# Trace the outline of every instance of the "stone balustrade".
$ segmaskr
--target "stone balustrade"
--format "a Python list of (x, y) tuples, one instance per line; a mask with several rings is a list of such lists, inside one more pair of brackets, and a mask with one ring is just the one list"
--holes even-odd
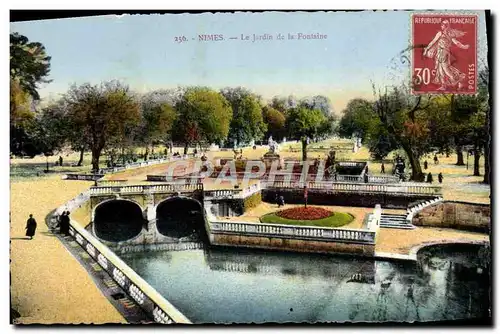
[(158, 193), (181, 192), (192, 192), (198, 190), (203, 190), (203, 183), (189, 184), (184, 184), (168, 183), (170, 184), (150, 185), (138, 185), (116, 186), (99, 186), (90, 188), (90, 196), (100, 196), (110, 194), (141, 194)]
[(62, 176), (62, 179), (67, 180), (76, 180), (95, 181), (100, 179), (105, 176), (103, 175), (105, 174), (82, 174), (72, 173), (70, 174), (66, 174)]
[(316, 227), (287, 225), (241, 222), (209, 221), (210, 233), (219, 233), (234, 234), (258, 236), (271, 237), (307, 239), (313, 239), (323, 241), (339, 241), (355, 243), (371, 244), (375, 243), (376, 232), (374, 231), (356, 229)]
[(412, 224), (413, 217), (418, 213), (427, 207), (443, 201), (443, 197), (439, 197), (434, 199), (426, 201), (415, 206), (412, 206), (407, 209), (407, 214), (406, 221), (410, 224)]
[[(186, 317), (163, 297), (114, 253), (110, 250), (75, 221), (71, 219), (70, 224), (70, 234), (105, 271), (126, 291), (137, 304), (158, 323), (165, 324), (179, 323), (180, 324), (191, 324), (191, 321)], [(51, 221), (57, 220), (57, 215), (63, 211), (72, 211), (83, 204), (90, 199), (90, 192), (86, 191), (55, 210), (55, 214), (52, 216)]]
[(410, 195), (413, 194), (422, 194), (438, 196), (442, 194), (442, 189), (438, 186), (431, 186), (411, 183), (409, 184), (403, 182), (395, 184), (360, 183), (332, 182), (307, 182), (307, 184), (302, 182), (273, 181), (275, 182), (263, 182), (263, 186), (267, 188), (303, 188), (306, 184), (309, 189), (321, 189), (339, 192), (380, 193), (401, 193)]

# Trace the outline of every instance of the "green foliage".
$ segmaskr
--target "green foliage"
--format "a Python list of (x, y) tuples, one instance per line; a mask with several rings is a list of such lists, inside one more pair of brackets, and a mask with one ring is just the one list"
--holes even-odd
[(37, 87), (38, 83), (44, 83), (51, 82), (45, 78), (48, 77), (50, 70), (50, 61), (51, 57), (47, 56), (45, 48), (41, 43), (35, 42), (29, 42), (27, 37), (14, 32), (10, 34), (10, 79), (18, 82), (21, 89), (28, 94), (35, 100), (39, 100), (39, 95), (37, 91)]
[(288, 133), (289, 137), (302, 140), (306, 137), (311, 138), (315, 138), (319, 134), (324, 122), (326, 122), (326, 119), (321, 112), (322, 111), (316, 109), (312, 110), (302, 107), (296, 107), (298, 108), (293, 108), (288, 111), (288, 116), (286, 120), (286, 128), (288, 129)]
[(244, 211), (245, 212), (256, 207), (262, 202), (262, 199), (261, 192), (257, 192), (248, 197), (244, 199), (244, 205), (243, 203)]
[(259, 102), (259, 97), (254, 94), (247, 89), (240, 87), (235, 88), (225, 88), (220, 92), (230, 104), (232, 109), (232, 119), (230, 124), (230, 128), (228, 136), (228, 140), (232, 142), (236, 140), (238, 144), (243, 143), (248, 143), (253, 139), (257, 140), (262, 138), (267, 128), (267, 127), (263, 119), (262, 108)]
[(317, 95), (312, 97), (306, 97), (300, 100), (299, 105), (308, 109), (313, 110), (317, 109), (321, 111), (326, 118), (332, 117), (333, 121), (335, 118), (333, 112), (333, 108), (330, 100), (327, 96)]
[(286, 135), (286, 130), (285, 123), (286, 119), (284, 114), (278, 110), (270, 106), (265, 106), (263, 109), (263, 117), (264, 121), (267, 125), (267, 131), (264, 137), (268, 138), (271, 136), (276, 140), (282, 140)]
[(302, 144), (302, 158), (305, 162), (307, 158), (307, 141), (316, 137), (322, 135), (321, 131), (325, 131), (325, 127), (324, 123), (328, 121), (319, 109), (312, 110), (302, 107), (296, 107), (288, 110), (288, 116), (286, 120), (286, 127), (288, 131), (288, 136), (293, 139), (301, 140)]
[(186, 91), (181, 99), (176, 106), (178, 113), (177, 121), (174, 127), (174, 137), (188, 145), (200, 141), (206, 141), (212, 143), (216, 143), (225, 140), (228, 134), (230, 123), (232, 116), (232, 111), (229, 103), (222, 95), (215, 91), (205, 87), (189, 87)]
[(340, 136), (345, 137), (357, 136), (365, 140), (372, 133), (374, 129), (380, 125), (380, 121), (373, 110), (373, 103), (363, 99), (356, 98), (352, 100), (347, 104), (346, 108), (342, 111), (343, 115), (339, 123), (338, 132)]
[(354, 216), (348, 213), (338, 212), (334, 212), (334, 214), (326, 218), (314, 220), (293, 220), (280, 217), (274, 213), (267, 214), (261, 217), (260, 220), (262, 223), (273, 224), (296, 225), (303, 226), (335, 227), (338, 227), (346, 225), (354, 220)]
[(130, 92), (128, 86), (116, 81), (103, 82), (99, 85), (84, 84), (80, 86), (73, 85), (65, 96), (65, 101), (68, 107), (68, 116), (76, 127), (81, 128), (84, 133), (88, 135), (89, 139), (89, 144), (92, 154), (92, 163), (94, 171), (99, 168), (99, 158), (104, 148), (119, 143), (123, 144), (131, 138), (130, 135), (134, 128), (139, 124), (140, 118), (140, 109), (135, 97)]

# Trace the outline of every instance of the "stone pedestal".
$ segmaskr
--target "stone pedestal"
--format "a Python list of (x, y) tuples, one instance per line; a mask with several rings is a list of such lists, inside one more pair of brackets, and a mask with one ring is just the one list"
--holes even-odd
[(278, 167), (283, 166), (281, 166), (281, 162), (280, 155), (272, 152), (266, 152), (268, 153), (264, 154), (263, 159), (266, 166), (266, 168), (271, 168), (271, 165), (276, 161), (278, 161)]

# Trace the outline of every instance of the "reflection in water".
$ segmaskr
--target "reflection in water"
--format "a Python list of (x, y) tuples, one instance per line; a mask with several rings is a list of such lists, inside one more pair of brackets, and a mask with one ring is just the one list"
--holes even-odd
[(472, 254), (456, 252), (451, 260), (428, 252), (420, 256), (418, 268), (414, 263), (392, 262), (324, 255), (271, 252), (231, 248), (207, 248), (201, 250), (132, 254), (123, 259), (194, 323), (306, 322), (351, 321), (422, 321), (459, 319), (485, 317), (489, 314), (489, 282), (485, 271), (480, 274), (467, 258)]

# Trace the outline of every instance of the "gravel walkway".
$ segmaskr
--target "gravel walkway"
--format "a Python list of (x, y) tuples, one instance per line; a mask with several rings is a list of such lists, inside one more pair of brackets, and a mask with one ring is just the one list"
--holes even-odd
[[(109, 323), (125, 323), (124, 319), (104, 296), (78, 261), (69, 253), (58, 239), (49, 232), (44, 218), (55, 208), (89, 187), (92, 182), (61, 180), (60, 174), (44, 178), (31, 178), (25, 181), (11, 182), (10, 264), (11, 282), (11, 307), (22, 315), (15, 320), (16, 324), (92, 323), (96, 324)], [(25, 223), (31, 212), (38, 223), (34, 240), (28, 240), (25, 236)]]

